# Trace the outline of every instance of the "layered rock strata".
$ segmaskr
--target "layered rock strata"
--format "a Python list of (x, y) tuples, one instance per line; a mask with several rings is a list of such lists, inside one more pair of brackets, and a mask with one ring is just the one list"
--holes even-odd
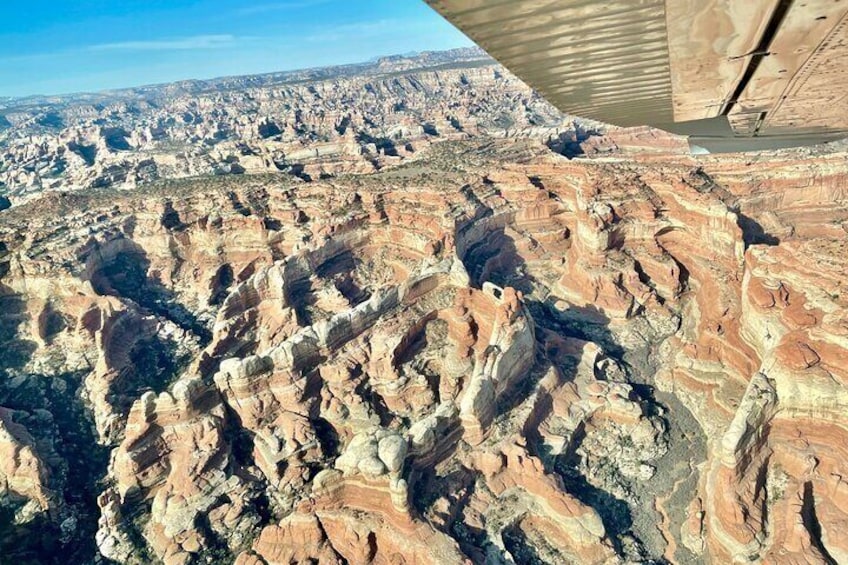
[(613, 150), (570, 161), (535, 140), (439, 143), (413, 161), (375, 174), (302, 182), (280, 174), (160, 182), (140, 191), (71, 193), (18, 205), (0, 215), (0, 329), (3, 339), (0, 394), (0, 531), (3, 556), (48, 562), (60, 555), (84, 562), (98, 555), (125, 563), (408, 563), (839, 562), (845, 559), (844, 417), (846, 406), (846, 221), (843, 153), (690, 157), (671, 150), (638, 157)]

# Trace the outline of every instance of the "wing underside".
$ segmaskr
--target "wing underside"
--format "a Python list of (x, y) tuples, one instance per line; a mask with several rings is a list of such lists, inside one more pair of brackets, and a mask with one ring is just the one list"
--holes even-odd
[(848, 1), (829, 0), (428, 0), (429, 4), (504, 65), (564, 112), (621, 126), (650, 125), (690, 136), (693, 143), (715, 151), (730, 151), (811, 144), (848, 137)]

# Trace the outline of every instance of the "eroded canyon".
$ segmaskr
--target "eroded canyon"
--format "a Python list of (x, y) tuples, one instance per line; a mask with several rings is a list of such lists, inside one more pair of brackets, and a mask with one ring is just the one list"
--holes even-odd
[(848, 485), (845, 481), (848, 336), (846, 154), (837, 147), (762, 155), (688, 156), (681, 141), (645, 129), (589, 139), (584, 159), (567, 160), (538, 139), (444, 141), (379, 172), (309, 180), (278, 174), (158, 181), (127, 192), (108, 189), (47, 194), (0, 213), (0, 496), (0, 552), (13, 562), (230, 563), (704, 563), (835, 563), (848, 561)]
[(532, 90), (477, 48), (382, 58), (371, 63), (151, 86), (102, 93), (20, 99), (0, 102), (0, 194), (18, 203), (46, 191), (106, 188), (131, 188), (159, 179), (283, 172), (306, 180), (324, 178), (341, 173), (368, 173), (393, 165), (442, 140), (473, 138), (482, 135), (499, 137), (556, 136), (566, 119)]

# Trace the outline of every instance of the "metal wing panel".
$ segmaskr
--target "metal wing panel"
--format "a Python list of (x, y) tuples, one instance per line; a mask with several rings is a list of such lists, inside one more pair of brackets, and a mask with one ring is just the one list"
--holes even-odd
[(593, 0), (556, 1), (548, 0), (471, 1), (461, 0), (430, 0), (430, 4), (500, 62), (559, 108), (570, 113), (623, 126), (672, 122), (672, 96), (666, 33), (664, 0), (615, 0), (600, 2)]
[(848, 135), (848, 1), (830, 0), (426, 0), (490, 54), (564, 112), (621, 126), (652, 125), (697, 138), (698, 143), (741, 149), (799, 145), (831, 140)]

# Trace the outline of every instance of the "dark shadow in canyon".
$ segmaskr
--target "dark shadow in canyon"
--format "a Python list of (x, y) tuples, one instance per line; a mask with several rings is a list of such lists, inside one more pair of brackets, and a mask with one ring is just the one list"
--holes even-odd
[(157, 394), (164, 392), (175, 382), (189, 363), (188, 357), (180, 354), (178, 344), (170, 339), (155, 335), (149, 338), (141, 340), (134, 344), (129, 353), (130, 364), (121, 371), (120, 377), (110, 384), (111, 401), (120, 408), (122, 413), (128, 413), (134, 401), (140, 397), (143, 392), (150, 390)]
[(227, 263), (218, 268), (211, 284), (211, 293), (209, 301), (209, 305), (216, 306), (221, 306), (228, 295), (232, 286), (235, 281), (234, 271), (231, 265)]
[[(544, 301), (532, 298), (536, 280), (527, 272), (525, 262), (516, 248), (514, 239), (507, 234), (502, 227), (489, 232), (480, 240), (469, 246), (462, 260), (470, 276), (472, 285), (479, 288), (487, 281), (502, 287), (510, 286), (524, 292), (524, 302), (532, 317), (538, 334), (547, 332), (565, 338), (577, 339), (598, 344), (607, 356), (615, 360), (626, 368), (625, 351), (609, 328), (610, 319), (602, 310), (590, 305), (582, 307), (573, 305), (563, 312), (555, 308), (552, 300)], [(622, 553), (621, 535), (632, 533), (634, 523), (630, 504), (591, 484), (579, 469), (580, 458), (577, 452), (586, 432), (577, 432), (565, 454), (554, 456), (542, 442), (536, 430), (527, 429), (528, 446), (545, 464), (547, 472), (560, 475), (565, 491), (597, 511), (617, 551)], [(567, 365), (556, 359), (550, 359), (547, 351), (538, 351), (535, 365), (528, 376), (507, 391), (499, 401), (496, 414), (502, 415), (517, 407), (536, 390), (536, 385), (552, 363), (556, 365), (562, 380), (569, 381), (575, 378), (577, 363)], [(503, 540), (512, 544), (518, 555), (528, 563), (534, 563), (535, 555), (517, 532)], [(540, 398), (537, 411), (550, 410), (550, 405)]]
[(532, 293), (534, 280), (526, 271), (526, 263), (518, 251), (514, 239), (506, 233), (505, 228), (497, 228), (486, 233), (484, 237), (469, 246), (461, 258), (471, 279), (472, 287), (481, 288), (484, 282), (490, 282), (502, 287), (510, 286), (527, 294)]
[(561, 477), (565, 490), (583, 503), (595, 509), (600, 517), (611, 541), (617, 552), (621, 555), (621, 535), (631, 533), (633, 525), (633, 520), (630, 507), (626, 501), (617, 498), (610, 493), (591, 484), (579, 469), (580, 457), (577, 451), (582, 443), (586, 436), (585, 425), (581, 424), (575, 431), (567, 450), (562, 454), (554, 458), (552, 471)]
[[(119, 377), (109, 383), (109, 402), (123, 414), (128, 413), (133, 403), (144, 391), (151, 390), (157, 394), (166, 390), (175, 381), (190, 362), (187, 352), (175, 338), (158, 331), (151, 330), (149, 322), (140, 317), (152, 314), (161, 319), (168, 320), (197, 339), (201, 348), (211, 341), (211, 332), (190, 310), (179, 302), (175, 293), (163, 285), (151, 270), (151, 264), (145, 251), (136, 243), (128, 240), (123, 240), (118, 243), (122, 246), (120, 251), (112, 257), (95, 266), (90, 276), (91, 285), (99, 295), (118, 297), (138, 307), (139, 313), (132, 309), (122, 314), (131, 318), (122, 323), (117, 321), (109, 335), (119, 345), (124, 341), (132, 344), (127, 353), (130, 362), (121, 366)], [(89, 257), (89, 263), (95, 258)]]
[(679, 293), (685, 293), (689, 288), (689, 283), (691, 275), (686, 265), (682, 262), (672, 253), (668, 250), (668, 246), (663, 240), (667, 238), (673, 242), (674, 238), (678, 236), (668, 234), (678, 234), (686, 231), (678, 227), (665, 227), (656, 232), (655, 236), (655, 240), (659, 246), (677, 266), (679, 271), (678, 278), (680, 289)]
[(395, 141), (387, 137), (383, 137), (373, 136), (366, 132), (361, 131), (356, 134), (356, 141), (361, 145), (373, 144), (376, 148), (378, 152), (382, 153), (387, 156), (399, 156)]
[[(440, 497), (447, 496), (456, 507), (454, 515), (462, 517), (477, 487), (477, 474), (463, 465), (440, 473), (437, 469), (437, 461), (416, 472), (410, 482), (412, 489), (410, 496), (415, 513), (420, 516), (426, 516), (428, 512), (433, 512), (432, 507)], [(487, 530), (467, 523), (461, 519), (450, 519), (450, 515), (443, 515), (439, 517), (446, 522), (446, 532), (458, 542), (461, 551), (474, 563), (507, 563), (508, 561), (502, 549), (493, 542)], [(453, 440), (459, 440), (460, 432), (449, 436)], [(445, 457), (449, 456), (452, 449), (444, 453)], [(456, 442), (451, 440), (452, 447), (456, 447)]]
[(435, 403), (441, 403), (440, 389), (442, 368), (441, 361), (447, 354), (448, 327), (446, 322), (436, 318), (435, 310), (427, 315), (409, 331), (400, 347), (394, 363), (402, 375), (409, 373), (423, 376), (433, 394)]
[[(646, 415), (661, 419), (666, 427), (665, 438), (668, 449), (667, 453), (653, 463), (656, 467), (656, 475), (647, 482), (625, 481), (633, 489), (634, 499), (628, 503), (590, 484), (579, 470), (576, 452), (582, 440), (579, 434), (575, 434), (572, 444), (564, 454), (555, 458), (552, 470), (562, 477), (567, 491), (598, 511), (618, 550), (622, 533), (634, 535), (644, 543), (648, 553), (660, 559), (665, 543), (656, 529), (658, 517), (650, 502), (661, 493), (668, 493), (669, 504), (682, 505), (676, 515), (682, 516), (697, 487), (697, 464), (706, 459), (706, 439), (699, 425), (686, 407), (674, 395), (657, 390), (653, 381), (657, 365), (653, 345), (649, 343), (639, 348), (624, 348), (610, 329), (611, 321), (604, 311), (591, 305), (558, 310), (550, 304), (526, 300), (537, 326), (563, 336), (594, 342), (602, 347), (605, 356), (615, 361), (624, 369), (627, 383), (632, 389), (631, 400), (638, 402)], [(685, 561), (695, 557), (678, 541), (678, 557)], [(551, 459), (542, 445), (542, 459), (549, 464)], [(605, 379), (604, 375), (596, 374), (596, 378)]]
[(211, 339), (211, 332), (188, 308), (181, 304), (173, 291), (163, 285), (161, 281), (150, 272), (151, 263), (144, 249), (133, 241), (125, 240), (125, 249), (116, 254), (112, 259), (103, 263), (91, 276), (91, 283), (95, 291), (101, 295), (109, 295), (130, 300), (143, 309), (168, 320), (199, 339), (201, 346), (208, 344)]
[(548, 562), (541, 558), (532, 543), (530, 543), (522, 529), (516, 524), (515, 524), (503, 530), (501, 536), (506, 549), (512, 557), (516, 565), (546, 565)]
[(773, 246), (780, 243), (779, 238), (767, 232), (761, 224), (754, 218), (745, 214), (741, 211), (738, 199), (723, 186), (716, 181), (700, 167), (691, 171), (687, 180), (695, 189), (702, 193), (710, 193), (714, 195), (726, 205), (728, 209), (737, 215), (737, 225), (742, 231), (743, 240), (746, 249), (752, 245), (760, 244)]
[(329, 280), (353, 307), (370, 298), (371, 294), (368, 290), (361, 288), (352, 275), (356, 270), (361, 261), (349, 250), (345, 250), (318, 266), (315, 270), (316, 275), (322, 279)]
[(24, 299), (0, 285), (0, 406), (9, 411), (6, 416), (16, 424), (22, 426), (32, 439), (32, 447), (49, 471), (47, 487), (59, 498), (53, 503), (59, 512), (38, 514), (27, 524), (14, 524), (14, 514), (25, 502), (12, 496), (0, 505), (0, 553), (6, 561), (18, 563), (59, 564), (92, 562), (97, 554), (95, 539), (99, 510), (96, 500), (101, 489), (100, 480), (105, 476), (110, 449), (98, 445), (92, 416), (80, 397), (79, 391), (86, 372), (52, 375), (22, 373), (36, 348), (35, 343), (20, 337), (23, 324), (30, 319)]
[(361, 379), (354, 389), (355, 394), (366, 401), (367, 404), (373, 409), (374, 413), (378, 416), (381, 426), (385, 427), (389, 427), (392, 423), (395, 416), (388, 407), (382, 396), (373, 388), (367, 379)]
[(828, 551), (823, 542), (822, 537), (822, 528), (816, 513), (813, 486), (812, 481), (806, 481), (803, 486), (803, 490), (801, 514), (802, 522), (810, 537), (810, 543), (821, 555), (826, 565), (836, 565), (838, 563)]
[(780, 240), (775, 236), (766, 232), (762, 225), (754, 219), (740, 212), (737, 212), (737, 223), (743, 233), (743, 239), (746, 249), (752, 245), (759, 244), (773, 246), (780, 244)]
[(330, 462), (334, 461), (341, 453), (340, 447), (342, 443), (336, 428), (327, 420), (320, 416), (310, 417), (310, 422), (315, 430), (317, 436), (324, 456)]
[(307, 277), (294, 280), (290, 280), (284, 288), (286, 300), (294, 309), (298, 325), (302, 327), (307, 327), (312, 325), (316, 321), (314, 315), (314, 307), (317, 299), (312, 286), (312, 281)]
[(585, 152), (582, 144), (590, 138), (603, 135), (602, 133), (596, 130), (587, 130), (582, 127), (575, 124), (575, 128), (562, 133), (557, 137), (548, 141), (547, 146), (553, 151), (570, 159), (577, 157), (585, 156)]
[(314, 269), (314, 275), (322, 280), (319, 285), (315, 278), (302, 273), (298, 278), (291, 277), (284, 289), (286, 300), (295, 311), (298, 324), (302, 327), (310, 326), (322, 319), (331, 317), (335, 312), (322, 310), (318, 305), (321, 288), (322, 284), (331, 284), (342, 296), (348, 303), (350, 307), (354, 307), (369, 299), (371, 294), (367, 288), (363, 288), (355, 278), (355, 273), (361, 261), (349, 249), (329, 258)]

